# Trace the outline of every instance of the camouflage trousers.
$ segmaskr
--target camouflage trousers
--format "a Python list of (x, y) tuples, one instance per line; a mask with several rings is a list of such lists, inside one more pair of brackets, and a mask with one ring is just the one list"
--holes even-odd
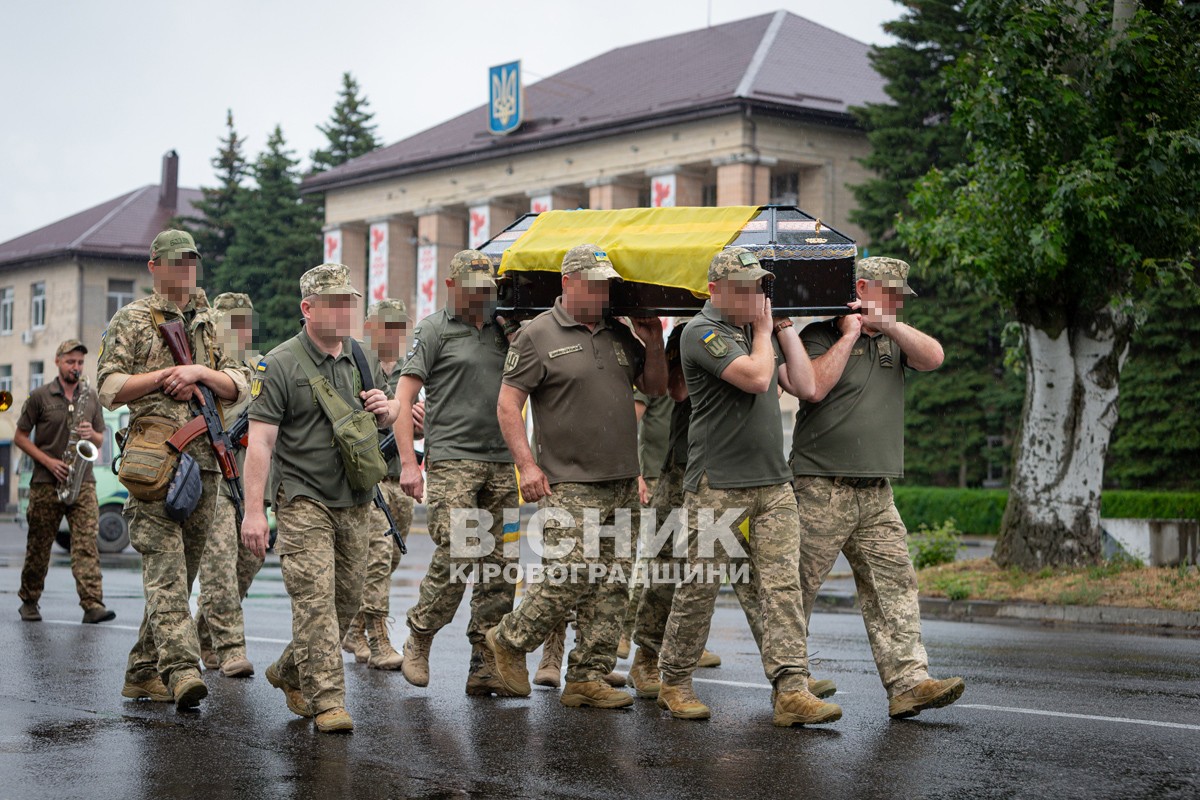
[[(703, 477), (696, 493), (685, 492), (685, 507), (688, 513), (688, 569), (730, 564), (730, 554), (719, 538), (713, 544), (712, 553), (703, 553), (697, 524), (699, 509), (712, 509), (715, 519), (732, 509), (743, 509), (735, 528), (748, 518), (749, 537), (736, 542), (747, 551), (752, 569), (747, 576), (755, 591), (742, 601), (748, 615), (756, 602), (761, 625), (760, 650), (765, 674), (779, 692), (805, 688), (808, 672), (806, 641), (806, 625), (798, 576), (798, 533), (795, 499), (788, 484), (749, 488), (715, 489)], [(663, 683), (677, 686), (689, 681), (707, 641), (716, 599), (721, 584), (719, 575), (702, 574), (685, 577), (676, 588), (659, 655)]]
[[(486, 462), (471, 460), (449, 460), (429, 463), (427, 474), (427, 503), (430, 535), (435, 547), (428, 570), (420, 585), (418, 603), (407, 612), (408, 627), (420, 633), (434, 633), (451, 622), (460, 604), (466, 588), (465, 582), (454, 574), (457, 566), (460, 574), (463, 564), (476, 567), (470, 605), (471, 613), (467, 628), (468, 639), (473, 644), (481, 644), (488, 629), (497, 625), (503, 616), (513, 609), (515, 585), (504, 577), (504, 568), (515, 561), (519, 545), (510, 545), (514, 558), (505, 558), (505, 541), (519, 541), (519, 525), (508, 531), (504, 525), (504, 510), (519, 508), (515, 468), (511, 463)], [(451, 510), (477, 508), (485, 511), (493, 517), (489, 532), (494, 541), (492, 549), (480, 559), (454, 554), (451, 548)], [(495, 576), (482, 574), (485, 566), (498, 571)]]
[[(402, 560), (399, 546), (391, 536), (386, 535), (388, 528), (387, 520), (382, 510), (372, 504), (370, 508), (369, 526), (370, 534), (361, 608), (362, 614), (386, 617), (390, 615), (390, 598), (391, 576)], [(396, 527), (402, 538), (407, 538), (412, 524), (414, 500), (401, 490), (398, 478), (384, 478), (379, 485), (380, 490), (392, 516)]]
[(906, 529), (896, 509), (890, 485), (860, 489), (827, 477), (797, 477), (795, 483), (800, 529), (799, 565), (804, 607), (810, 614), (818, 592), (833, 566), (839, 552), (844, 552), (853, 572), (858, 598), (878, 672), (890, 696), (904, 692), (928, 678), (928, 659), (922, 642), (917, 580), (907, 546)]
[[(655, 653), (660, 652), (678, 581), (674, 571), (682, 568), (686, 560), (674, 558), (672, 551), (673, 542), (668, 538), (654, 554), (644, 550), (641, 556), (646, 559), (645, 580), (639, 594), (633, 640), (637, 645)], [(685, 497), (683, 482), (685, 469), (679, 465), (666, 469), (657, 482), (648, 507), (657, 512), (657, 525), (662, 526), (671, 512), (684, 507)], [(762, 623), (752, 561), (748, 580), (735, 582), (732, 586), (746, 617), (757, 646), (761, 649)]]
[[(598, 510), (600, 525), (612, 525), (617, 509), (635, 509), (638, 503), (636, 478), (591, 483), (561, 483), (551, 486), (553, 493), (539, 502), (540, 509), (562, 509), (575, 520), (575, 525), (559, 527), (553, 520), (546, 522), (543, 533), (545, 551), (541, 561), (548, 574), (545, 580), (529, 583), (521, 603), (499, 622), (497, 635), (507, 646), (528, 653), (543, 644), (548, 634), (574, 609), (576, 616), (577, 632), (574, 648), (568, 657), (567, 682), (598, 681), (613, 670), (622, 626), (627, 596), (627, 577), (632, 567), (632, 553), (626, 546), (618, 548), (612, 537), (600, 536), (598, 553), (587, 553), (584, 541), (585, 508)], [(592, 581), (588, 576), (589, 569), (604, 570), (601, 578)], [(555, 571), (568, 579), (561, 581), (551, 579)]]
[(20, 600), (36, 604), (43, 593), (52, 547), (63, 516), (67, 516), (71, 538), (71, 567), (81, 605), (85, 610), (103, 605), (102, 579), (97, 547), (98, 513), (95, 483), (84, 482), (81, 486), (76, 503), (70, 507), (65, 506), (58, 500), (56, 483), (35, 483), (30, 485), (27, 515), (28, 528), (26, 553), (21, 575)]
[(213, 528), (220, 473), (206, 471), (201, 473), (203, 490), (200, 504), (182, 525), (166, 515), (163, 501), (141, 501), (131, 496), (126, 502), (124, 513), (128, 521), (131, 544), (142, 557), (142, 573), (146, 604), (137, 640), (129, 656), (126, 674), (127, 682), (140, 682), (158, 674), (171, 689), (179, 678), (198, 674), (199, 646), (189, 604), (191, 594), (207, 539)]
[[(622, 630), (622, 636), (632, 640), (635, 629), (638, 608), (646, 582), (645, 577), (649, 569), (652, 555), (642, 549), (640, 539), (641, 521), (643, 516), (652, 506), (648, 504), (639, 508), (633, 519), (633, 547), (637, 558), (635, 568), (629, 579), (628, 598)], [(644, 479), (651, 502), (659, 479), (649, 478)]]
[(370, 504), (332, 509), (308, 497), (298, 497), (286, 502), (281, 491), (275, 506), (278, 533), (274, 550), (278, 553), (285, 587), (291, 599), (293, 636), (276, 663), (285, 684), (300, 689), (316, 713), (345, 706), (345, 684), (340, 644), (361, 604), (364, 575), (368, 552)]
[(221, 663), (246, 656), (243, 615), (241, 602), (246, 596), (253, 580), (263, 564), (263, 559), (256, 556), (242, 543), (234, 505), (230, 498), (220, 495), (216, 501), (213, 529), (206, 543), (199, 570), (200, 591), (195, 619), (200, 649), (214, 651)]

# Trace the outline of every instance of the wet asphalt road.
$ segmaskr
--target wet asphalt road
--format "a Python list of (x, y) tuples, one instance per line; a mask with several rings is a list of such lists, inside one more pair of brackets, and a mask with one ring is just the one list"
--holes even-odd
[[(463, 693), (468, 653), (463, 615), (434, 641), (430, 688), (410, 687), (401, 676), (347, 663), (348, 700), (357, 728), (350, 736), (322, 736), (286, 710), (282, 695), (260, 676), (290, 636), (290, 610), (275, 561), (269, 561), (247, 600), (248, 650), (259, 673), (247, 681), (206, 673), (210, 694), (198, 713), (178, 713), (172, 705), (125, 701), (119, 696), (125, 659), (143, 610), (136, 557), (105, 558), (105, 598), (118, 615), (116, 622), (83, 627), (65, 555), (56, 552), (42, 606), (44, 623), (23, 623), (16, 613), (23, 532), (0, 523), (0, 798), (70, 798), (585, 797), (915, 797), (1194, 798), (1200, 795), (1200, 641), (1087, 631), (926, 621), (925, 639), (936, 674), (965, 676), (967, 692), (957, 705), (902, 722), (891, 721), (858, 616), (815, 614), (810, 641), (818, 675), (836, 680), (845, 717), (829, 727), (783, 730), (771, 726), (770, 692), (740, 610), (723, 594), (709, 645), (725, 659), (721, 668), (698, 674), (697, 691), (715, 710), (710, 723), (677, 722), (643, 699), (626, 711), (566, 710), (552, 690), (536, 687), (531, 699), (468, 698)], [(427, 537), (413, 535), (409, 555), (395, 575), (391, 602), (398, 618), (410, 604), (431, 548)]]

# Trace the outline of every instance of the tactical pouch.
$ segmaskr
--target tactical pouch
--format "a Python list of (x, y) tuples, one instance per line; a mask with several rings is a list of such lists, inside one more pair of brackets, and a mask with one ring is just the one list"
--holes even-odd
[(379, 435), (375, 415), (360, 409), (354, 409), (339, 396), (326, 378), (318, 373), (312, 360), (301, 344), (293, 339), (290, 345), (302, 369), (308, 378), (313, 395), (332, 424), (333, 440), (341, 456), (348, 483), (355, 492), (372, 490), (387, 473), (387, 466), (379, 450)]
[(122, 448), (118, 478), (134, 498), (144, 501), (156, 501), (166, 496), (180, 456), (166, 444), (178, 427), (174, 421), (165, 417), (151, 415), (140, 417), (132, 423)]

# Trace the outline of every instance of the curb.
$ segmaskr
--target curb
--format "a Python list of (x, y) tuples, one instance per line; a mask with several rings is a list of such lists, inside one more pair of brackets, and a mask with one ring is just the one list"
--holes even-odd
[[(1200, 637), (1200, 613), (1159, 609), (1104, 606), (1066, 606), (1029, 603), (970, 600), (955, 601), (942, 598), (922, 596), (919, 601), (922, 617), (963, 622), (1032, 623), (1068, 626), (1137, 629), (1130, 632)], [(842, 593), (820, 593), (817, 598), (816, 606), (818, 610), (845, 613), (858, 613), (857, 595)]]

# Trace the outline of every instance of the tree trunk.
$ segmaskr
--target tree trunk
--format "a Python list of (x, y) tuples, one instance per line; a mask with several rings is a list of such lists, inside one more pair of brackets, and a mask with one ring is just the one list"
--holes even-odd
[(1026, 360), (1026, 393), (1021, 428), (1015, 450), (1013, 476), (994, 558), (999, 565), (1035, 569), (1045, 566), (1075, 566), (1096, 563), (1101, 555), (1099, 516), (1104, 463), (1112, 429), (1117, 419), (1118, 378), (1134, 325), (1128, 310), (1104, 309), (1085, 325), (1064, 328), (1056, 333), (1023, 323)]

